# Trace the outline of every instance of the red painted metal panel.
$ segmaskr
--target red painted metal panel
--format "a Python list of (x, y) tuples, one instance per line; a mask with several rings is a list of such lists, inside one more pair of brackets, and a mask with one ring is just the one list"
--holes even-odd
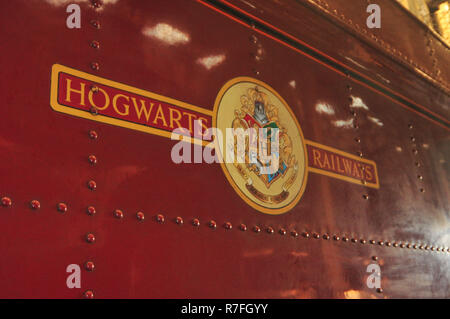
[[(11, 207), (0, 207), (0, 270), (1, 298), (79, 298), (87, 290), (93, 290), (95, 298), (252, 298), (449, 297), (449, 253), (440, 251), (449, 247), (449, 203), (448, 172), (449, 150), (448, 111), (443, 111), (450, 101), (447, 94), (373, 50), (369, 54), (393, 70), (367, 65), (367, 72), (389, 77), (388, 88), (427, 107), (439, 116), (440, 120), (414, 111), (364, 82), (345, 75), (319, 59), (245, 26), (239, 17), (214, 10), (199, 1), (153, 1), (111, 0), (96, 8), (87, 1), (81, 1), (82, 29), (69, 29), (65, 26), (67, 1), (21, 1), (0, 3), (0, 35), (9, 42), (2, 50), (0, 86), (2, 124), (0, 128), (0, 197), (8, 196), (12, 201)], [(305, 192), (297, 205), (286, 214), (272, 215), (260, 213), (245, 203), (228, 182), (219, 164), (174, 164), (170, 156), (174, 142), (165, 137), (56, 112), (50, 107), (51, 69), (55, 63), (212, 111), (217, 94), (226, 82), (238, 76), (252, 77), (269, 84), (284, 98), (297, 118), (306, 139), (374, 161), (377, 166), (380, 188), (373, 188), (310, 172)], [(356, 50), (364, 44), (310, 9), (293, 3), (285, 9), (299, 10), (307, 21), (319, 21), (329, 26), (333, 41), (323, 34), (312, 37), (309, 29), (299, 29), (296, 38), (321, 40), (310, 44), (340, 60), (344, 59), (333, 51), (333, 45), (342, 42)], [(381, 267), (383, 293), (368, 288), (366, 266), (375, 260)], [(68, 289), (66, 267), (71, 264), (81, 265), (81, 288)], [(95, 271), (87, 271), (84, 264), (90, 260), (95, 264)], [(67, 204), (67, 213), (58, 211), (58, 202)], [(40, 209), (31, 209), (31, 200), (40, 201)], [(95, 243), (86, 242), (87, 233), (95, 236)], [(96, 190), (88, 189), (88, 181), (96, 181)], [(88, 206), (96, 207), (94, 216), (87, 213)], [(123, 211), (123, 219), (114, 215), (116, 209)], [(261, 1), (261, 8), (269, 7), (270, 1)], [(90, 45), (93, 40), (100, 42), (98, 49)], [(217, 228), (208, 227), (210, 220), (215, 220)], [(278, 27), (296, 28), (290, 22)], [(137, 218), (137, 212), (144, 213), (144, 221)], [(164, 222), (156, 220), (158, 214), (164, 215)], [(184, 224), (176, 224), (177, 217), (182, 217)], [(98, 63), (98, 70), (91, 69), (92, 63)], [(199, 226), (192, 225), (195, 218), (201, 222)], [(99, 30), (92, 22), (99, 21)]]

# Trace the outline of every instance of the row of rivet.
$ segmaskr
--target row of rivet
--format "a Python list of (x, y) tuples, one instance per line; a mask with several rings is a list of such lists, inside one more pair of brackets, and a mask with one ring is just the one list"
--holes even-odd
[[(85, 262), (85, 270), (91, 272), (94, 270), (95, 266), (94, 262), (92, 260)], [(93, 166), (97, 165), (98, 159), (96, 155), (90, 154), (87, 159), (89, 163)], [(87, 299), (94, 299), (94, 291), (91, 289), (84, 291), (83, 297)], [(95, 243), (96, 239), (95, 235), (91, 233), (86, 234), (86, 242), (90, 244)], [(99, 136), (95, 130), (90, 130), (88, 134), (89, 138), (93, 140), (97, 140)], [(97, 189), (97, 183), (91, 179), (87, 184), (88, 188), (93, 191)], [(86, 212), (90, 217), (96, 214), (96, 210), (94, 206), (88, 206)]]
[[(353, 108), (352, 110), (351, 106), (353, 102), (352, 91), (353, 89), (350, 83), (347, 84), (348, 98), (350, 112), (354, 119), (354, 124), (353, 126), (356, 133), (358, 133), (360, 128), (357, 119), (357, 113)], [(361, 139), (358, 135), (354, 140), (358, 145), (360, 149), (360, 150), (355, 153), (361, 158), (363, 158), (363, 155), (361, 143)], [(365, 168), (364, 166), (362, 167), (363, 173), (362, 171), (363, 175), (362, 177), (361, 182), (364, 186), (367, 183), (364, 177), (364, 172)], [(362, 195), (363, 200), (368, 200), (370, 196), (366, 193)]]
[[(416, 141), (416, 137), (413, 135), (412, 135), (409, 137), (413, 147), (412, 149), (412, 153), (417, 157), (419, 157), (419, 153)], [(423, 175), (419, 172), (419, 170), (421, 167), (420, 161), (417, 159), (416, 158), (415, 165), (416, 166), (418, 171), (417, 175), (417, 179), (420, 181), (424, 180), (423, 179)], [(408, 128), (411, 132), (414, 128), (414, 125), (411, 123), (408, 124)], [(426, 192), (424, 191), (426, 190), (422, 187), (420, 187), (419, 190), (422, 193)]]
[[(258, 42), (258, 39), (256, 35), (254, 34), (250, 36), (250, 42), (256, 45), (257, 47), (256, 52), (258, 53), (251, 53), (251, 56), (255, 58), (253, 59), (257, 62), (259, 62), (261, 59), (261, 50), (262, 50), (261, 46)], [(253, 73), (258, 76), (260, 75), (260, 71), (259, 71), (256, 66), (254, 69), (253, 67)], [(255, 28), (255, 26), (253, 23), (250, 27)]]
[[(98, 158), (94, 154), (88, 155), (88, 162), (93, 166), (98, 165)], [(85, 262), (85, 269), (90, 272), (94, 271), (95, 266), (94, 262), (92, 260)], [(90, 233), (86, 235), (86, 239), (87, 243), (91, 244), (95, 243), (96, 239), (95, 234)], [(94, 292), (92, 289), (88, 289), (83, 294), (84, 298), (89, 299), (94, 299)], [(88, 188), (93, 191), (97, 189), (97, 183), (93, 180), (89, 180), (87, 184)], [(100, 42), (96, 40), (92, 40), (90, 43), (90, 47), (99, 51), (100, 47)], [(89, 138), (93, 140), (97, 140), (99, 136), (95, 130), (89, 130)], [(87, 209), (87, 215), (92, 216), (96, 214), (96, 210), (94, 206), (89, 206)], [(101, 1), (97, 0), (92, 0), (92, 5), (94, 9), (99, 9), (102, 5)], [(98, 62), (91, 62), (90, 66), (92, 70), (97, 71), (101, 68)], [(91, 25), (96, 29), (100, 29), (100, 22), (97, 20), (92, 20)], [(97, 86), (93, 85), (90, 89), (94, 94), (98, 93), (99, 89)], [(98, 110), (94, 107), (90, 110), (93, 115), (98, 115)]]
[[(376, 43), (380, 47), (389, 53), (390, 56), (396, 60), (418, 70), (427, 76), (438, 86), (446, 92), (450, 92), (450, 87), (439, 78), (434, 78), (431, 72), (427, 70), (422, 66), (418, 65), (418, 63), (409, 58), (403, 53), (399, 50), (393, 47), (382, 39), (377, 37), (374, 33), (369, 35), (366, 27), (362, 27), (358, 24), (354, 23), (351, 19), (347, 19), (343, 13), (339, 13), (337, 9), (330, 9), (330, 5), (326, 1), (322, 0), (308, 0), (307, 2), (313, 4), (321, 11), (334, 16), (348, 27), (358, 34), (363, 35), (366, 39)], [(439, 76), (441, 70), (436, 74)]]
[[(305, 238), (311, 238), (329, 240), (332, 238), (335, 241), (350, 242), (364, 244), (368, 243), (373, 244), (377, 244), (381, 246), (426, 250), (446, 252), (450, 252), (450, 248), (430, 246), (426, 244), (415, 244), (399, 242), (384, 241), (380, 241), (351, 238), (344, 236), (342, 238), (338, 235), (333, 235), (333, 237), (327, 234), (312, 233), (312, 235), (308, 232), (303, 232), (302, 235)], [(118, 219), (123, 219), (125, 215), (122, 210), (118, 209), (113, 211), (113, 216)], [(2, 205), (6, 207), (11, 206), (12, 200), (8, 197), (3, 197), (1, 200)], [(155, 216), (155, 221), (161, 224), (165, 223), (166, 219), (164, 215), (160, 214)], [(67, 206), (64, 202), (57, 205), (57, 210), (64, 213), (67, 212)], [(136, 219), (139, 221), (145, 221), (145, 214), (140, 211), (136, 213)], [(211, 219), (207, 224), (210, 229), (217, 229), (217, 222)], [(96, 210), (94, 206), (89, 206), (86, 211), (88, 215), (92, 215), (96, 214)], [(40, 209), (40, 204), (36, 199), (30, 202), (33, 209)], [(185, 220), (181, 217), (175, 217), (174, 222), (178, 225), (183, 225)], [(192, 220), (192, 225), (199, 228), (201, 225), (200, 221), (197, 217)], [(265, 232), (269, 234), (274, 234), (275, 230), (273, 227), (269, 226), (265, 228)], [(226, 222), (222, 225), (225, 229), (230, 230), (233, 228), (232, 223)], [(91, 234), (86, 238), (87, 242), (91, 243), (95, 242), (95, 236)], [(239, 230), (244, 231), (249, 230), (246, 224), (239, 224)], [(289, 232), (284, 228), (279, 228), (278, 233), (283, 236)], [(262, 231), (261, 227), (255, 225), (252, 229), (253, 232), (258, 233)], [(290, 233), (292, 237), (296, 238), (300, 235), (296, 230), (292, 230)]]
[[(372, 260), (376, 262), (377, 264), (378, 262), (378, 257), (376, 256), (372, 256)], [(383, 293), (383, 289), (380, 287), (375, 290), (379, 293)], [(379, 272), (378, 274), (379, 278), (381, 275)]]
[(428, 50), (429, 54), (432, 59), (432, 63), (433, 73), (439, 80), (441, 80), (440, 77), (441, 71), (438, 66), (436, 57), (435, 56), (435, 51), (432, 47), (432, 42), (431, 33), (428, 29), (426, 33), (427, 41), (427, 42), (426, 46)]
[[(444, 252), (446, 250), (450, 253), (450, 248), (438, 247), (426, 245), (420, 245), (400, 242), (380, 241), (360, 239), (354, 238), (349, 238), (345, 236), (341, 239), (337, 234), (332, 237), (336, 241), (350, 242), (364, 244), (368, 243), (373, 244), (377, 244), (381, 246), (405, 248), (422, 249), (434, 251), (440, 251)], [(332, 238), (327, 234), (321, 235), (313, 232), (312, 237), (316, 239), (322, 238), (325, 240), (329, 240)], [(155, 216), (155, 221), (161, 224), (165, 223), (166, 219), (164, 215), (160, 214)], [(210, 220), (207, 224), (208, 228), (217, 229), (217, 222), (214, 220)], [(174, 219), (175, 224), (184, 225), (184, 219), (179, 216)], [(191, 222), (193, 226), (198, 227), (202, 226), (198, 218), (194, 218)], [(273, 227), (269, 226), (265, 228), (265, 232), (269, 234), (274, 234), (275, 230)], [(223, 227), (230, 231), (233, 227), (230, 222), (224, 222)], [(255, 225), (252, 229), (254, 233), (259, 233), (262, 231), (260, 226)], [(287, 234), (287, 230), (283, 228), (279, 228), (278, 233), (283, 236)], [(238, 228), (242, 231), (247, 231), (248, 229), (245, 224), (240, 224)], [(290, 233), (293, 238), (299, 237), (299, 233), (295, 230)], [(137, 215), (138, 220), (143, 220), (143, 212), (138, 212)], [(312, 236), (307, 232), (303, 232), (302, 237), (309, 238)], [(120, 210), (120, 218), (123, 218), (123, 214)], [(139, 217), (141, 213), (142, 214), (142, 218)]]

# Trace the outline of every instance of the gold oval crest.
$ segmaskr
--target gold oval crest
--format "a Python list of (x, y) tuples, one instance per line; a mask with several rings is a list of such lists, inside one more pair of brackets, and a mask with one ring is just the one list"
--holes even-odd
[(221, 166), (229, 182), (242, 199), (255, 209), (264, 213), (275, 215), (285, 213), (295, 206), (303, 194), (307, 180), (307, 156), (303, 133), (295, 116), (283, 98), (270, 86), (258, 80), (247, 77), (238, 77), (227, 82), (220, 91), (215, 102), (213, 120), (213, 126), (219, 129), (224, 135), (224, 143), (216, 143), (216, 150), (222, 159), (224, 152), (223, 148), (226, 142), (225, 132), (230, 128), (279, 128), (279, 167), (275, 174), (262, 174), (247, 160), (243, 163), (221, 161)]

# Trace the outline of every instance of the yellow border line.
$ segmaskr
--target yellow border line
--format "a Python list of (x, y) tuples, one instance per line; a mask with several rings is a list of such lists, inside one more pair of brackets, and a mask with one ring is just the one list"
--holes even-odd
[[(58, 78), (60, 71), (90, 81), (102, 84), (131, 93), (133, 93), (187, 109), (206, 115), (213, 117), (213, 112), (209, 110), (202, 108), (180, 101), (157, 94), (103, 78), (77, 70), (58, 64), (52, 65), (51, 82), (51, 89), (50, 104), (53, 110), (63, 113), (86, 119), (109, 124), (164, 137), (171, 138), (172, 132), (165, 131), (157, 128), (146, 126), (142, 124), (138, 124), (123, 120), (100, 115), (93, 115), (92, 113), (85, 111), (62, 105), (58, 103)], [(211, 141), (203, 141), (185, 136), (184, 140), (197, 144), (201, 144), (205, 146), (211, 143)]]
[(315, 173), (332, 177), (363, 186), (379, 189), (380, 188), (378, 175), (376, 163), (374, 161), (362, 158), (352, 154), (315, 142), (309, 140), (305, 140), (306, 144), (338, 154), (355, 160), (361, 162), (369, 164), (374, 166), (375, 170), (374, 175), (375, 173), (376, 183), (369, 183), (363, 184), (361, 180), (343, 175), (336, 173), (324, 170), (314, 167), (308, 166), (308, 170)]

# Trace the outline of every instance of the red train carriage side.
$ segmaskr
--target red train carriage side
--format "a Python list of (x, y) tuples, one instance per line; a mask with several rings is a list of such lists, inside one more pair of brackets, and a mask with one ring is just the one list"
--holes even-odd
[[(0, 62), (1, 125), (0, 130), (0, 253), (0, 298), (446, 298), (450, 297), (449, 204), (450, 61), (448, 44), (392, 0), (380, 0), (382, 28), (367, 28), (366, 1), (297, 1), (181, 0), (163, 1), (111, 0), (107, 1), (19, 0), (0, 2), (0, 34), (5, 41)], [(262, 163), (208, 163), (206, 154), (225, 153), (204, 134), (212, 126), (225, 133), (227, 128), (256, 128), (279, 132), (279, 166), (266, 175)], [(184, 128), (191, 162), (174, 163), (173, 154), (179, 142), (171, 138), (173, 129)], [(76, 22), (77, 5), (81, 9), (79, 29)]]

